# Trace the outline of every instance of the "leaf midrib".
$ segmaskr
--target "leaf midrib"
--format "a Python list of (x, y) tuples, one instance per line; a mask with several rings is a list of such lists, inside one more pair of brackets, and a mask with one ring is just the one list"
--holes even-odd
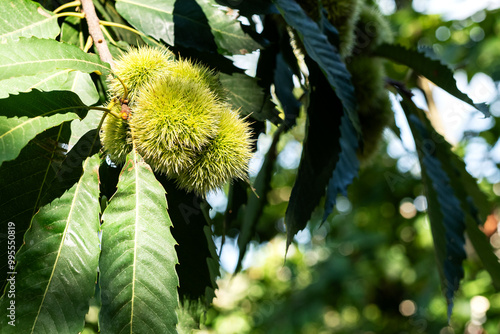
[[(78, 106), (74, 107), (67, 107), (46, 113), (32, 118), (28, 118), (28, 120), (16, 126), (3, 134), (0, 134), (0, 140), (1, 140), (7, 135), (17, 130), (19, 129), (17, 128), (23, 127), (27, 125), (40, 118), (43, 118), (47, 116), (55, 116), (51, 114), (56, 114), (60, 112), (58, 111), (63, 111), (69, 109), (73, 109), (77, 108), (84, 109), (89, 108), (86, 106)], [(78, 117), (78, 116), (75, 112), (74, 115)], [(25, 117), (29, 117), (27, 116), (22, 116)]]
[(0, 35), (0, 40), (7, 40), (7, 38), (6, 36), (12, 35), (16, 33), (31, 29), (31, 28), (36, 27), (40, 25), (44, 24), (51, 20), (57, 19), (57, 17), (56, 16), (52, 16), (49, 18), (45, 18), (44, 20), (38, 21), (30, 25), (22, 27), (22, 28), (14, 30), (4, 34)]
[(57, 62), (61, 61), (81, 63), (94, 65), (95, 66), (99, 66), (100, 68), (104, 68), (106, 71), (110, 69), (107, 67), (98, 63), (76, 58), (64, 58), (60, 59), (56, 58), (50, 58), (52, 59), (38, 60), (28, 61), (12, 63), (3, 65), (0, 65), (0, 69), (3, 68), (16, 66), (20, 66), (28, 64), (41, 64), (49, 62)]

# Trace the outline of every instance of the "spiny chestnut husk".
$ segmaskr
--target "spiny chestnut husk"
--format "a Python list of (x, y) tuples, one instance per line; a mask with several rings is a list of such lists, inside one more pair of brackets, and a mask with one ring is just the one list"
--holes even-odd
[(160, 49), (149, 47), (140, 47), (132, 50), (121, 56), (115, 63), (114, 74), (124, 82), (122, 84), (117, 78), (113, 78), (110, 82), (110, 91), (112, 97), (122, 97), (124, 93), (123, 84), (128, 88), (128, 93), (127, 97), (131, 104), (134, 104), (139, 88), (161, 76), (167, 69), (171, 67), (175, 58), (173, 53), (166, 49)]
[(194, 156), (194, 152), (202, 149), (217, 133), (222, 105), (212, 91), (205, 86), (182, 76), (164, 76), (140, 88), (129, 123), (133, 133), (133, 137), (138, 151), (150, 165), (153, 169), (172, 176), (178, 173), (182, 169), (191, 164)]
[(366, 5), (362, 5), (359, 16), (359, 20), (356, 25), (355, 34), (356, 34), (354, 50), (353, 51), (353, 55), (362, 54), (367, 54), (383, 43), (392, 43), (394, 38), (393, 33), (387, 20), (377, 7)]
[(381, 141), (383, 132), (386, 126), (393, 122), (394, 118), (391, 104), (385, 84), (384, 60), (370, 55), (371, 51), (383, 43), (390, 43), (393, 39), (393, 34), (387, 21), (377, 8), (366, 4), (362, 8), (356, 30), (356, 44), (352, 55), (347, 62), (347, 67), (351, 74), (356, 96), (358, 102), (358, 114), (361, 126), (363, 143), (362, 149), (358, 150), (358, 157), (361, 162), (367, 163), (377, 150)]
[(369, 162), (371, 158), (377, 150), (382, 137), (383, 131), (394, 119), (391, 103), (389, 99), (388, 93), (384, 86), (385, 84), (385, 74), (383, 60), (364, 56), (359, 56), (352, 59), (348, 66), (355, 89), (356, 100), (359, 101), (358, 106), (358, 114), (362, 132), (363, 148), (358, 151), (358, 157), (361, 162)]
[[(112, 114), (108, 114), (103, 123), (100, 136), (104, 150), (109, 156), (112, 161), (117, 164), (121, 164), (125, 162), (127, 154), (132, 150), (132, 145), (129, 126), (127, 122), (123, 119), (114, 117)], [(121, 106), (119, 103), (112, 102), (107, 106), (116, 114), (120, 114)]]
[(149, 84), (144, 85), (140, 90), (130, 123), (134, 131), (134, 137), (144, 145), (151, 141), (162, 141), (167, 147), (180, 146), (193, 149), (200, 149), (215, 135), (222, 105), (218, 102), (217, 97), (207, 88), (183, 77), (165, 76)]
[[(339, 33), (340, 45), (340, 55), (345, 58), (349, 56), (352, 52), (355, 40), (354, 32), (356, 23), (358, 19), (363, 0), (323, 0), (322, 4), (327, 13), (327, 17), (331, 24), (335, 26)], [(316, 21), (319, 19), (319, 8), (317, 0), (299, 0), (298, 2), (311, 18)]]
[(215, 95), (219, 100), (226, 100), (227, 93), (220, 83), (218, 75), (215, 72), (204, 66), (181, 58), (175, 62), (171, 62), (166, 68), (165, 72), (167, 76), (181, 76), (186, 79), (208, 87)]
[(251, 149), (251, 132), (250, 128), (246, 122), (239, 118), (238, 114), (227, 108), (221, 111), (219, 123), (219, 130), (217, 134), (197, 155), (193, 164), (189, 167), (180, 173), (177, 179), (177, 184), (182, 188), (188, 191), (192, 191), (201, 196), (205, 196), (207, 192), (219, 188), (232, 179), (237, 178), (244, 180), (248, 178), (248, 164), (252, 154)]
[[(248, 163), (251, 156), (251, 131), (246, 122), (239, 118), (238, 114), (232, 111), (226, 101), (227, 95), (214, 72), (203, 66), (183, 59), (175, 60), (169, 51), (146, 48), (138, 48), (121, 57), (117, 64), (116, 75), (122, 80), (128, 91), (127, 102), (130, 112), (124, 120), (108, 116), (104, 124), (102, 139), (104, 149), (115, 163), (123, 163), (132, 146), (141, 154), (154, 171), (159, 172), (176, 179), (179, 187), (196, 193), (201, 196), (205, 196), (207, 192), (221, 187), (233, 178), (247, 179)], [(110, 94), (114, 105), (110, 104), (115, 114), (120, 113), (119, 107), (124, 103), (125, 91), (121, 82), (117, 78), (110, 81)]]

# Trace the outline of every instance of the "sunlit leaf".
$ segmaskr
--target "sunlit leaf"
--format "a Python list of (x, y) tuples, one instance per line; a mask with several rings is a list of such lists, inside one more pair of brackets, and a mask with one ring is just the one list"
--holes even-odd
[(76, 46), (49, 39), (45, 39), (31, 38), (27, 39), (23, 38), (18, 41), (4, 44), (0, 44), (0, 80), (27, 75), (33, 75), (44, 72), (48, 72), (60, 69), (71, 69), (80, 71), (86, 73), (94, 72), (106, 75), (110, 73), (110, 65), (100, 60), (98, 55), (86, 53)]
[(177, 317), (175, 311), (178, 304), (177, 286), (178, 280), (175, 268), (177, 257), (174, 247), (176, 243), (170, 232), (172, 224), (168, 215), (165, 191), (154, 175), (151, 169), (134, 150), (128, 157), (121, 173), (117, 191), (111, 199), (102, 217), (102, 252), (99, 265), (102, 306), (100, 313), (100, 328), (102, 332), (117, 333), (176, 333)]
[(240, 22), (236, 18), (229, 15), (226, 11), (222, 10), (214, 0), (196, 0), (203, 10), (208, 20), (209, 25), (205, 29), (210, 29), (215, 39), (215, 41), (219, 49), (219, 53), (232, 55), (239, 54), (245, 54), (253, 51), (261, 47), (261, 46), (242, 30)]
[[(99, 246), (98, 231), (99, 227), (98, 174), (99, 158), (95, 156), (86, 160), (84, 167), (85, 172), (79, 181), (59, 199), (44, 207), (36, 214), (25, 237), (25, 243), (16, 257), (17, 265), (9, 270), (15, 271), (15, 298), (4, 295), (0, 304), (3, 315), (0, 320), (3, 333), (76, 333), (82, 331), (84, 324), (84, 317), (88, 310), (89, 300), (94, 294), (99, 254)], [(15, 300), (15, 327), (7, 325), (9, 319), (5, 313), (11, 301)]]
[(71, 91), (77, 94), (85, 105), (92, 105), (98, 101), (99, 96), (94, 84), (88, 73), (83, 73), (79, 71), (75, 71), (68, 69), (63, 70), (58, 70), (40, 73), (32, 76), (29, 75), (16, 77), (4, 80), (0, 80), (0, 98), (5, 98), (13, 94), (17, 94), (20, 92), (28, 92), (34, 89), (42, 91), (65, 90)]
[(83, 117), (87, 111), (88, 107), (83, 104), (76, 94), (64, 91), (44, 92), (34, 90), (28, 93), (22, 93), (18, 95), (13, 95), (6, 99), (0, 99), (0, 165), (5, 161), (12, 160), (16, 158), (23, 147), (33, 138), (39, 133), (47, 129), (67, 121)]
[(120, 15), (140, 31), (158, 40), (162, 40), (170, 45), (174, 45), (174, 28), (173, 13), (175, 0), (118, 0), (116, 3), (116, 9)]
[(40, 4), (30, 0), (23, 0), (9, 1), (5, 0), (0, 2), (0, 44), (10, 41), (16, 41), (21, 37), (25, 37), (54, 38), (58, 35), (60, 30), (57, 21), (57, 17), (52, 15), (41, 7)]

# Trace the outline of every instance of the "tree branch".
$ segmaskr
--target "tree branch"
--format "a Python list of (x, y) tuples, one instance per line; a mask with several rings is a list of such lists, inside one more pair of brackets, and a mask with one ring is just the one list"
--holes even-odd
[(90, 34), (95, 44), (101, 60), (110, 64), (111, 68), (114, 69), (114, 64), (112, 56), (110, 52), (106, 41), (101, 30), (99, 20), (96, 13), (95, 8), (91, 0), (81, 0), (82, 7), (88, 26)]

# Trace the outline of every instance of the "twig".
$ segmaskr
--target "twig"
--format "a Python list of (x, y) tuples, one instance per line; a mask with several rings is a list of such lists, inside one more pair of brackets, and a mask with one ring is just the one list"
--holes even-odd
[(99, 18), (97, 16), (92, 0), (81, 0), (83, 12), (85, 13), (85, 17), (89, 28), (89, 33), (92, 37), (96, 46), (97, 50), (102, 61), (109, 63), (112, 69), (114, 69), (114, 63), (110, 52), (103, 34), (100, 28)]
[(404, 83), (387, 77), (385, 79), (387, 85), (389, 85), (395, 87), (396, 89), (402, 93), (404, 93), (408, 98), (412, 98), (413, 97), (413, 93), (408, 89)]

